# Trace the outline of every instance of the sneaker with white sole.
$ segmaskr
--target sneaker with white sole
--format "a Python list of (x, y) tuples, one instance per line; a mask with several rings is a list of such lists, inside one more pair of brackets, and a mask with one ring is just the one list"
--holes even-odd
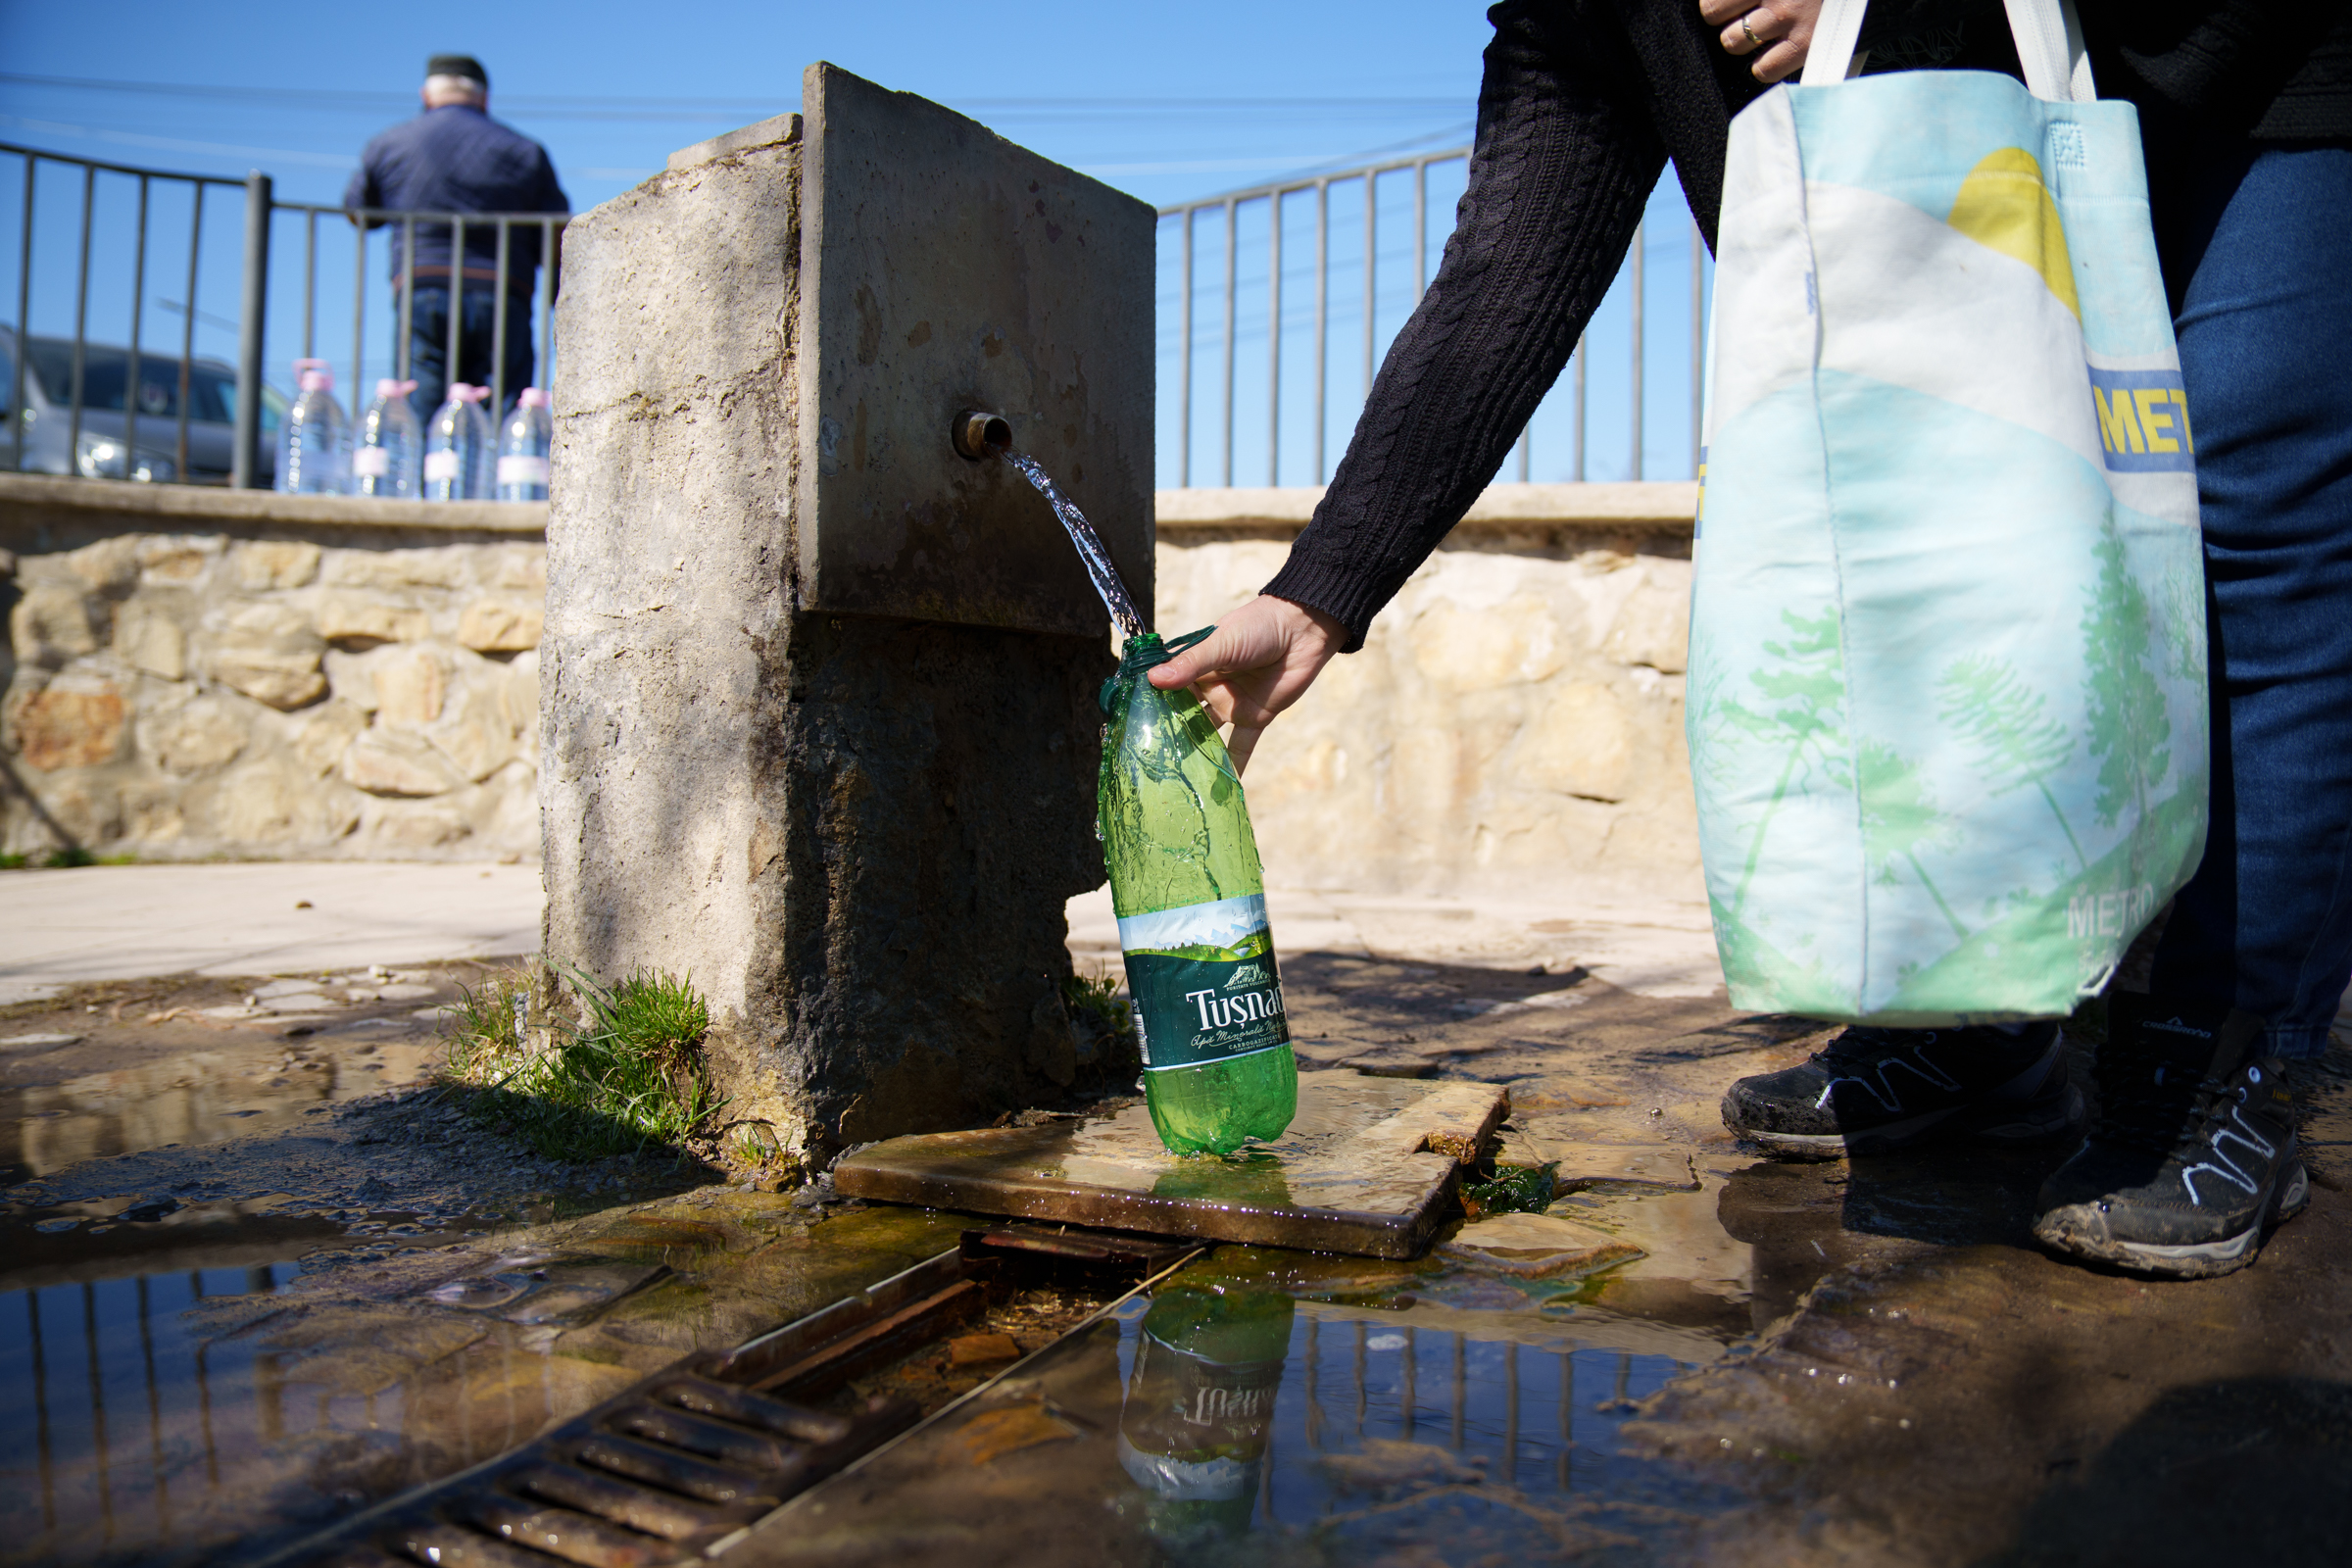
[(1942, 1138), (1977, 1138), (2023, 1143), (2079, 1131), (2083, 1119), (2082, 1096), (2071, 1081), (2064, 1039), (2056, 1022), (2044, 1020), (2012, 1032), (1992, 1025), (1938, 1030), (1850, 1026), (1799, 1066), (1739, 1080), (1724, 1097), (1721, 1113), (1728, 1129), (1773, 1153), (1795, 1158), (1830, 1159), (1856, 1152), (1877, 1154)]
[(2181, 1006), (2139, 996), (2110, 997), (2110, 1037), (2093, 1069), (2100, 1096), (2099, 1115), (2082, 1148), (2043, 1182), (2033, 1232), (2048, 1250), (2148, 1275), (2190, 1278), (2225, 1274), (2252, 1262), (2268, 1230), (2307, 1205), (2310, 1183), (2299, 1152), (2292, 1100), (2279, 1060), (2261, 1054), (2264, 1022), (2253, 1014), (2218, 1006)]

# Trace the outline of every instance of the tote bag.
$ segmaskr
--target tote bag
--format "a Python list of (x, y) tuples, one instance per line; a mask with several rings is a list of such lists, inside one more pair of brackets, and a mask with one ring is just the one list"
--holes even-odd
[(1845, 78), (1864, 6), (1830, 0), (1800, 83), (1767, 92), (1731, 124), (1710, 335), (1687, 713), (1702, 852), (1719, 950), (1736, 1005), (1844, 1020), (1936, 1026), (2065, 1014), (2105, 982), (2128, 943), (2197, 865), (2205, 836), (2208, 765), (2204, 600), (2190, 416), (2150, 228), (2135, 109), (2095, 99), (2070, 5), (2008, 0), (2028, 83), (1985, 72), (1924, 72)]

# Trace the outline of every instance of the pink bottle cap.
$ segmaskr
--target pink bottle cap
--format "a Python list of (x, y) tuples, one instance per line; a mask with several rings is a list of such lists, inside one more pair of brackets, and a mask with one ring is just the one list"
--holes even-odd
[(332, 391), (333, 376), (326, 361), (315, 359), (299, 359), (293, 362), (298, 374), (299, 389), (305, 392), (322, 390)]
[(551, 405), (551, 395), (548, 390), (536, 387), (525, 387), (519, 394), (519, 406), (530, 408), (545, 408)]
[(485, 400), (488, 396), (491, 388), (464, 383), (451, 383), (449, 390), (450, 399), (473, 403), (477, 403)]
[(380, 378), (375, 385), (375, 396), (386, 399), (404, 398), (414, 391), (416, 385), (416, 381), (388, 378)]

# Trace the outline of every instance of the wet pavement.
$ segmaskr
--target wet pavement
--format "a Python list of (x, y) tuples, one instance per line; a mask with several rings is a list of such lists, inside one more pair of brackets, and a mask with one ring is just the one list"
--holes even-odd
[[(947, 1415), (793, 1504), (727, 1553), (741, 1562), (1194, 1561), (1881, 1563), (2337, 1561), (2352, 1510), (2351, 1052), (2295, 1072), (2309, 1109), (2314, 1201), (2239, 1275), (2158, 1286), (2053, 1262), (2032, 1248), (2025, 1225), (2034, 1185), (2059, 1149), (1780, 1165), (1735, 1144), (1715, 1108), (1731, 1079), (1798, 1061), (1827, 1032), (1802, 1020), (1742, 1016), (1653, 964), (1621, 987), (1566, 952), (1490, 951), (1485, 963), (1413, 961), (1375, 944), (1287, 957), (1286, 991), (1304, 1067), (1508, 1086), (1500, 1159), (1556, 1166), (1561, 1191), (1544, 1214), (1447, 1220), (1429, 1252), (1403, 1261), (1226, 1245), (1063, 1340), (1091, 1297), (976, 1326), (1031, 1359), (937, 1350), (887, 1375)], [(429, 1011), (478, 968), (312, 972), (272, 999), (255, 981), (153, 980), (0, 1011), (0, 1035), (79, 1034), (77, 1042), (0, 1049), (13, 1186), (0, 1221), (0, 1397), (25, 1417), (0, 1445), (0, 1561), (242, 1561), (354, 1507), (497, 1453), (691, 1349), (733, 1344), (951, 1247), (970, 1217), (717, 1186), (707, 1168), (552, 1165), (481, 1132), (434, 1097)], [(1154, 1307), (1192, 1294), (1270, 1327), (1236, 1378), (1186, 1385), (1222, 1412), (1221, 1456), (1180, 1460), (1152, 1448), (1167, 1358), (1144, 1346)]]

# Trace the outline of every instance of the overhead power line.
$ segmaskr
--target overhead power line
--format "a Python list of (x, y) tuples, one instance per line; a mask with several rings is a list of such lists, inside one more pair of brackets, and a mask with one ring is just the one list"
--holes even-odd
[[(1299, 96), (1229, 96), (1221, 97), (996, 97), (956, 99), (950, 106), (973, 113), (1024, 119), (1119, 119), (1183, 118), (1217, 112), (1388, 118), (1460, 113), (1463, 97)], [(415, 93), (400, 91), (135, 81), (0, 72), (0, 83), (57, 89), (230, 102), (244, 106), (379, 115), (401, 112), (416, 104)], [(705, 97), (655, 97), (588, 94), (545, 95), (494, 93), (493, 104), (503, 113), (520, 118), (620, 121), (754, 120), (797, 107), (797, 92), (792, 100)]]

